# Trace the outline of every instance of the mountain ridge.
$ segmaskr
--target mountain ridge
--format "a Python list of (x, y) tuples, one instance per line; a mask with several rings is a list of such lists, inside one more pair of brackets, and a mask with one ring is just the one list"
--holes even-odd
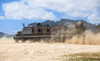
[(8, 37), (7, 38), (14, 36), (13, 35), (5, 34), (7, 33), (0, 32), (0, 38), (4, 37)]
[[(68, 26), (73, 25), (74, 27), (77, 20), (66, 19), (62, 19), (58, 21), (56, 21), (56, 22), (51, 20), (47, 20), (43, 22), (40, 23), (43, 25), (48, 25), (52, 27), (52, 26), (59, 25), (64, 25)], [(87, 31), (88, 30), (96, 31), (96, 25), (89, 23), (85, 22), (87, 21), (81, 20), (82, 21), (85, 23)], [(27, 26), (30, 26), (35, 27), (37, 23), (36, 21), (35, 23), (31, 23)]]

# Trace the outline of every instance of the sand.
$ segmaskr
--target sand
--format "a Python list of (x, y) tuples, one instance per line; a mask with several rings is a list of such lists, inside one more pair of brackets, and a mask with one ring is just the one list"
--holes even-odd
[[(66, 43), (47, 43), (43, 42), (29, 43), (14, 43), (16, 42), (12, 39), (14, 38), (5, 38), (7, 37), (0, 38), (0, 61), (62, 61), (62, 58), (59, 56), (66, 55), (77, 53), (97, 53), (95, 52), (99, 53), (98, 52), (100, 53), (100, 33), (96, 34), (92, 33), (89, 31), (88, 30), (85, 34), (86, 36), (85, 40), (85, 44), (83, 46), (82, 43), (83, 42), (82, 39), (84, 38), (80, 37), (76, 37), (76, 36), (74, 37), (70, 40), (66, 41)], [(56, 58), (61, 58), (59, 59), (54, 59)]]
[(57, 60), (53, 59), (56, 58), (58, 58), (62, 55), (67, 55), (76, 53), (87, 52), (93, 53), (94, 52), (100, 52), (100, 45), (85, 45), (73, 44), (59, 43), (50, 43), (52, 44), (48, 43), (0, 43), (0, 61), (61, 61), (61, 59)]

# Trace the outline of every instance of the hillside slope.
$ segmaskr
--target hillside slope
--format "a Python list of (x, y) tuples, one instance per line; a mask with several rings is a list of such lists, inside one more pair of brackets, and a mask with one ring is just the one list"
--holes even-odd
[[(58, 21), (54, 21), (48, 20), (40, 23), (43, 25), (48, 25), (52, 27), (52, 26), (59, 25), (71, 26), (69, 25), (73, 26), (77, 25), (75, 24), (76, 22), (76, 20), (66, 19), (62, 19)], [(89, 23), (85, 22), (87, 21), (81, 20), (82, 21), (85, 23), (86, 27), (86, 29), (93, 30), (91, 31), (96, 31), (96, 25)], [(33, 23), (32, 23), (27, 26), (31, 26), (35, 27), (37, 23), (37, 22)]]

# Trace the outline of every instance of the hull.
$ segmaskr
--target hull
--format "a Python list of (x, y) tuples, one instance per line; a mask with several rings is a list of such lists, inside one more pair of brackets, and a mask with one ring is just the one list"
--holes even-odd
[(64, 42), (68, 39), (70, 39), (74, 36), (70, 35), (65, 35), (67, 36), (62, 35), (58, 36), (52, 35), (22, 35), (18, 36), (15, 36), (13, 37), (16, 42), (19, 42), (21, 40), (23, 42), (27, 41), (28, 40), (32, 42), (33, 42), (42, 41), (40, 40), (47, 42)]
[(24, 42), (28, 40), (33, 41), (31, 42), (37, 41), (35, 42), (40, 41), (42, 40), (46, 42), (52, 42), (50, 41), (57, 42), (65, 42), (67, 38), (68, 39), (71, 39), (74, 35), (83, 33), (85, 29), (84, 23), (80, 21), (77, 21), (76, 26), (77, 27), (73, 26), (69, 26), (61, 25), (60, 26), (56, 25), (52, 27), (51, 27), (48, 25), (43, 25), (39, 23), (36, 23), (38, 24), (34, 27), (29, 26), (27, 27), (23, 26), (23, 29), (22, 30), (17, 32), (17, 35), (16, 33), (14, 37), (13, 37), (17, 43), (20, 39), (23, 43)]

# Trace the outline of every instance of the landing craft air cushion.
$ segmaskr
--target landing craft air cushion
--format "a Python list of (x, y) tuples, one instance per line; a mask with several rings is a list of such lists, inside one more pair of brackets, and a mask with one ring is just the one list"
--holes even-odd
[(23, 23), (23, 29), (22, 30), (17, 32), (18, 33), (13, 36), (15, 37), (13, 37), (16, 42), (19, 42), (20, 39), (23, 43), (24, 42), (28, 40), (32, 41), (30, 42), (35, 42), (43, 40), (43, 41), (48, 42), (65, 42), (66, 39), (71, 39), (74, 35), (78, 34), (82, 34), (85, 30), (85, 26), (84, 22), (83, 22), (79, 20), (78, 20), (75, 25), (76, 26), (70, 26), (70, 27), (63, 25), (59, 25), (61, 26), (56, 25), (51, 27), (48, 25), (43, 25), (40, 23), (36, 23), (38, 24), (34, 27), (31, 26), (25, 27)]

